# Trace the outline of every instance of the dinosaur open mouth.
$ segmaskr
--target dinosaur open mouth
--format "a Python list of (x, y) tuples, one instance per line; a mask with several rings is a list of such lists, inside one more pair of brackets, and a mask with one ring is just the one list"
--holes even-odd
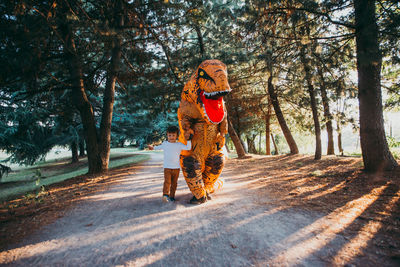
[(217, 124), (221, 122), (224, 118), (225, 114), (224, 111), (224, 107), (223, 100), (222, 96), (227, 94), (230, 91), (216, 92), (206, 93), (203, 91), (201, 91), (200, 96), (201, 102), (202, 100), (204, 112), (208, 118), (212, 123)]

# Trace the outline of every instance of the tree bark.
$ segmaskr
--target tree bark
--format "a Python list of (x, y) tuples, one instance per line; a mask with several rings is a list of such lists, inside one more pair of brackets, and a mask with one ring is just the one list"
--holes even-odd
[(337, 135), (338, 143), (338, 147), (340, 155), (344, 156), (344, 151), (342, 145), (342, 136), (340, 123), (338, 120), (337, 125), (337, 131), (338, 137)]
[(245, 151), (238, 136), (237, 135), (235, 130), (229, 118), (228, 119), (228, 132), (232, 141), (234, 144), (238, 157), (239, 158), (244, 158), (246, 155)]
[(204, 45), (203, 38), (200, 27), (197, 23), (194, 23), (194, 27), (197, 34), (197, 36), (199, 44), (199, 51), (201, 56), (201, 60), (200, 64), (204, 59), (205, 61), (205, 49)]
[(328, 140), (327, 155), (333, 155), (335, 154), (334, 149), (333, 130), (332, 121), (332, 116), (330, 112), (329, 101), (327, 94), (325, 81), (321, 67), (317, 66), (319, 75), (321, 80), (321, 88), (320, 86), (322, 100), (324, 111), (324, 117), (325, 117)]
[(121, 55), (121, 40), (119, 36), (119, 31), (123, 26), (124, 22), (123, 17), (122, 1), (117, 1), (116, 13), (114, 16), (115, 20), (115, 28), (117, 32), (113, 38), (112, 43), (111, 62), (108, 70), (105, 90), (103, 98), (103, 105), (101, 122), (100, 127), (100, 154), (102, 165), (102, 170), (107, 170), (108, 168), (110, 152), (111, 129), (113, 110), (115, 91), (115, 85), (120, 63)]
[(72, 142), (70, 146), (72, 155), (72, 163), (80, 162), (79, 161), (78, 148), (78, 144), (76, 142)]
[(248, 147), (240, 136), (240, 134), (236, 135), (238, 136), (240, 143), (241, 143), (244, 150), (246, 154), (250, 152), (248, 152)]
[(119, 147), (122, 148), (123, 148), (125, 143), (125, 139), (121, 139), (123, 140), (120, 140)]
[(375, 15), (375, 0), (354, 0), (355, 12), (355, 24), (357, 60), (358, 80), (358, 87), (360, 131), (360, 141), (365, 171), (374, 172), (393, 169), (398, 165), (391, 153), (388, 146), (385, 133), (383, 117), (380, 74), (381, 75), (382, 56), (379, 49), (378, 36), (378, 27)]
[(225, 147), (228, 153), (230, 153), (230, 150), (227, 143), (225, 143)]
[(279, 153), (279, 151), (273, 135), (271, 132), (271, 137), (274, 147), (275, 151), (275, 155), (278, 155)]
[(82, 138), (79, 142), (79, 156), (81, 157), (85, 156), (85, 142)]
[(84, 86), (82, 66), (77, 53), (75, 44), (73, 31), (68, 21), (67, 16), (69, 10), (66, 6), (65, 16), (59, 26), (61, 35), (64, 43), (64, 52), (65, 58), (68, 63), (68, 68), (70, 73), (72, 86), (72, 101), (76, 106), (80, 114), (84, 130), (86, 145), (87, 145), (88, 163), (88, 173), (91, 174), (99, 173), (103, 172), (101, 159), (99, 153), (97, 132), (95, 119), (92, 105), (90, 103), (86, 94)]
[(293, 154), (297, 154), (299, 153), (297, 145), (287, 125), (282, 112), (280, 106), (274, 87), (272, 83), (272, 74), (268, 79), (268, 91), (272, 104), (274, 108), (275, 112), (277, 118), (283, 133), (290, 149), (290, 153)]
[(1, 178), (4, 176), (2, 175), (8, 175), (9, 172), (11, 172), (11, 168), (7, 166), (6, 165), (0, 164), (0, 180), (1, 182)]
[(269, 101), (268, 106), (268, 110), (266, 115), (265, 117), (266, 131), (265, 135), (266, 139), (266, 155), (271, 155), (270, 137), (271, 132), (270, 129), (270, 121), (272, 110), (272, 104), (270, 100)]
[(247, 142), (249, 154), (250, 153), (256, 154), (257, 152), (255, 145), (255, 137), (257, 136), (253, 135), (253, 136), (246, 135)]
[(305, 53), (305, 49), (303, 45), (302, 45), (300, 49), (300, 56), (303, 66), (305, 74), (305, 78), (307, 83), (308, 92), (310, 97), (310, 101), (312, 112), (313, 117), (315, 134), (316, 144), (315, 155), (314, 159), (317, 160), (321, 159), (322, 150), (321, 149), (321, 133), (320, 124), (318, 116), (318, 111), (316, 102), (315, 93), (314, 87), (312, 83), (311, 71), (309, 66), (309, 62), (306, 58)]
[(233, 126), (234, 125), (231, 120), (232, 126), (232, 129), (235, 130), (236, 135), (238, 138), (241, 144), (243, 149), (244, 149), (244, 153), (247, 154), (248, 152), (248, 147), (245, 143), (241, 137), (241, 126), (239, 114), (238, 108), (236, 105), (235, 109), (236, 121), (236, 125), (235, 123), (236, 128), (234, 127)]

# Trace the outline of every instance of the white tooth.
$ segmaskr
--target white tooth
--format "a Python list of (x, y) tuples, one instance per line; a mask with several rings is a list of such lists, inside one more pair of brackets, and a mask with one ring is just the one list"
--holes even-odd
[(227, 92), (231, 92), (233, 90), (229, 89), (231, 90), (222, 91), (210, 92), (204, 92), (204, 95), (209, 96), (207, 97), (217, 95), (221, 93)]

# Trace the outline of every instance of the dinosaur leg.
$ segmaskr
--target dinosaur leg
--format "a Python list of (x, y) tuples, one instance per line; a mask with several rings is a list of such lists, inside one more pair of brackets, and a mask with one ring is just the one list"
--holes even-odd
[(182, 169), (182, 172), (184, 176), (188, 186), (193, 195), (198, 199), (203, 198), (206, 194), (202, 177), (202, 164), (200, 160), (192, 154), (186, 155), (183, 152), (180, 157), (180, 161)]
[(209, 155), (205, 161), (205, 168), (203, 174), (203, 180), (205, 189), (208, 193), (212, 193), (216, 190), (214, 189), (220, 189), (218, 188), (222, 187), (223, 181), (220, 179), (218, 179), (222, 171), (224, 164), (224, 154), (219, 151), (215, 151)]

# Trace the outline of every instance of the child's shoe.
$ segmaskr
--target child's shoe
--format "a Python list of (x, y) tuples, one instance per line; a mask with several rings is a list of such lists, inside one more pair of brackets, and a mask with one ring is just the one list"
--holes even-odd
[(168, 195), (163, 195), (162, 200), (162, 202), (166, 203), (171, 201)]
[(176, 201), (174, 197), (169, 197), (169, 198), (171, 202), (175, 202)]
[(206, 202), (207, 200), (206, 196), (201, 197), (203, 198), (197, 199), (194, 195), (193, 197), (190, 201), (189, 203), (191, 204), (195, 204), (198, 205)]

